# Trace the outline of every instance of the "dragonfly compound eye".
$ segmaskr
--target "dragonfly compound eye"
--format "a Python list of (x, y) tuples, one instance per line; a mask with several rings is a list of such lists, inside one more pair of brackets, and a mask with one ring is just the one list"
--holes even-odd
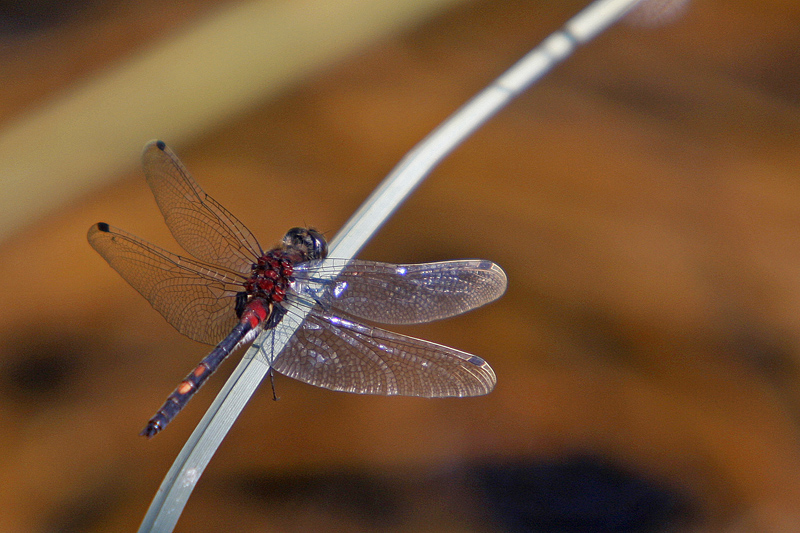
[(307, 234), (308, 238), (311, 240), (311, 244), (309, 248), (309, 255), (311, 259), (324, 259), (328, 253), (328, 248), (327, 243), (323, 235), (313, 228), (309, 228)]
[(321, 259), (327, 256), (327, 242), (321, 233), (316, 230), (297, 227), (289, 230), (283, 239), (283, 244), (288, 248), (292, 248), (299, 251), (305, 256), (306, 260)]
[(295, 227), (289, 230), (284, 237), (282, 241), (283, 245), (287, 247), (295, 248), (302, 245), (304, 241), (304, 237), (307, 233), (307, 230), (305, 228)]

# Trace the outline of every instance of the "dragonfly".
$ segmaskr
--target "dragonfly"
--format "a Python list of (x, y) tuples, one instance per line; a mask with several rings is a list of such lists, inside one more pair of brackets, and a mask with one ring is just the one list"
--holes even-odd
[(98, 223), (89, 228), (88, 239), (92, 247), (179, 332), (193, 340), (216, 346), (178, 385), (140, 434), (151, 438), (165, 428), (230, 353), (286, 320), (298, 329), (281, 352), (267, 354), (271, 370), (310, 384), (332, 390), (366, 394), (430, 397), (462, 397), (488, 394), (496, 385), (496, 375), (485, 359), (456, 349), (367, 325), (363, 321), (385, 324), (420, 324), (457, 315), (498, 299), (506, 291), (507, 277), (502, 269), (492, 261), (478, 259), (406, 264), (327, 258), (327, 243), (321, 232), (311, 228), (291, 228), (276, 247), (264, 251), (246, 225), (201, 189), (175, 154), (163, 141), (150, 141), (142, 152), (144, 174), (170, 231), (189, 256), (175, 254), (106, 223)]

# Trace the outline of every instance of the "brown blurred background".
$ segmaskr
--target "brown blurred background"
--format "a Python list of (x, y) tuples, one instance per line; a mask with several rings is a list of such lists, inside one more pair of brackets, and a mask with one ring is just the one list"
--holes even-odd
[[(401, 331), (484, 356), (498, 373), (498, 388), (485, 398), (434, 400), (358, 396), (322, 390), (276, 376), (277, 403), (266, 386), (254, 397), (210, 464), (178, 523), (178, 531), (800, 531), (800, 150), (800, 4), (787, 0), (693, 0), (671, 25), (621, 24), (599, 37), (489, 122), (441, 165), (365, 249), (360, 257), (397, 263), (479, 257), (499, 262), (509, 275), (509, 291), (500, 302), (461, 317)], [(136, 434), (181, 378), (209, 349), (180, 336), (87, 245), (85, 232), (101, 219), (177, 251), (138, 168), (138, 151), (150, 138), (162, 138), (177, 152), (202, 186), (271, 246), (293, 225), (312, 225), (333, 235), (400, 157), (438, 123), (582, 7), (586, 1), (314, 2), (263, 2), (287, 17), (254, 38), (268, 48), (253, 53), (252, 79), (216, 72), (226, 38), (238, 36), (235, 19), (218, 45), (201, 33), (247, 4), (220, 2), (90, 0), (71, 2), (0, 2), (0, 182), (4, 225), (0, 256), (0, 531), (129, 531), (137, 527), (170, 464), (235, 365), (229, 361), (167, 430), (150, 442)], [(303, 25), (329, 7), (318, 28)], [(299, 45), (317, 37), (323, 46), (306, 50)], [(351, 39), (339, 48), (332, 27)], [(263, 71), (282, 72), (279, 80), (260, 79)], [(362, 13), (366, 31), (348, 27)]]

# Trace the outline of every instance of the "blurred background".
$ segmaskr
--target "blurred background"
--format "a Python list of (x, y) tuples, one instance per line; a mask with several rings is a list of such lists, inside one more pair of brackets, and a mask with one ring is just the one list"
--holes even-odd
[[(178, 531), (800, 531), (800, 134), (800, 4), (789, 0), (692, 0), (659, 15), (654, 0), (649, 13), (639, 12), (590, 43), (483, 127), (440, 166), (361, 253), (362, 258), (396, 263), (483, 257), (505, 267), (510, 289), (501, 301), (464, 316), (400, 331), (480, 355), (492, 364), (499, 380), (494, 392), (481, 398), (433, 400), (360, 396), (321, 390), (277, 375), (278, 403), (262, 385), (205, 471), (178, 524)], [(0, 3), (0, 450), (0, 531), (130, 531), (138, 526), (166, 471), (237, 361), (228, 362), (164, 433), (149, 441), (137, 434), (178, 382), (209, 350), (177, 333), (87, 245), (89, 226), (103, 220), (178, 252), (139, 169), (139, 151), (150, 138), (162, 138), (175, 150), (202, 186), (271, 247), (291, 226), (312, 225), (333, 235), (405, 152), (455, 109), (588, 3), (584, 1), (336, 1), (41, 0)]]

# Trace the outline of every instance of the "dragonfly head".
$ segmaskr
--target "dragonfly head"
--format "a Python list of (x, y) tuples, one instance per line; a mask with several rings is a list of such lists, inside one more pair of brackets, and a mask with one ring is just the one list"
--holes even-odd
[(313, 228), (304, 228), (296, 227), (289, 230), (283, 239), (282, 243), (287, 249), (299, 252), (305, 260), (323, 259), (327, 256), (328, 250), (327, 243), (323, 235)]

